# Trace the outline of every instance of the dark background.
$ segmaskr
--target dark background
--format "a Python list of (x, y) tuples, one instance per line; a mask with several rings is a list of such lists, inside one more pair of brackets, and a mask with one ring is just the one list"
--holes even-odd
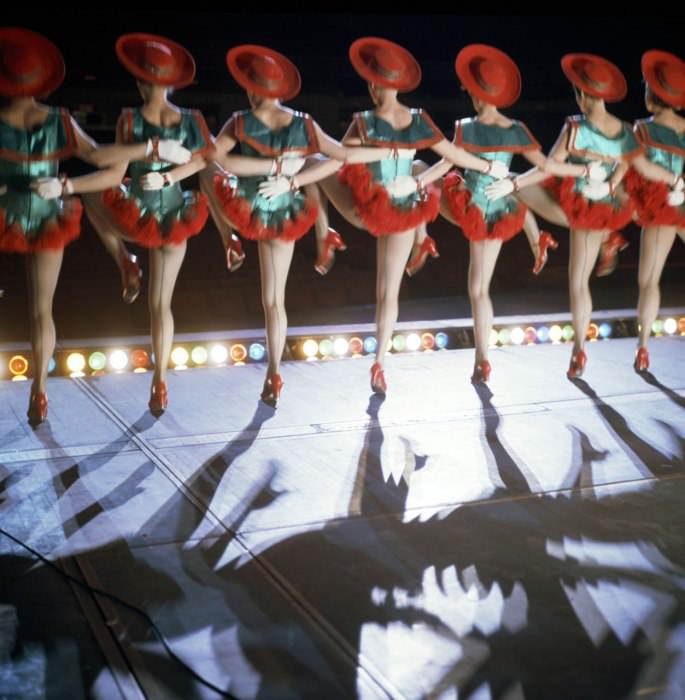
[[(197, 62), (196, 83), (172, 96), (176, 104), (201, 108), (214, 133), (234, 110), (247, 108), (246, 98), (227, 72), (224, 58), (228, 47), (243, 43), (265, 44), (286, 54), (300, 67), (303, 91), (288, 105), (311, 113), (328, 133), (340, 139), (354, 111), (371, 106), (364, 83), (354, 72), (346, 56), (350, 42), (363, 35), (377, 35), (399, 42), (414, 54), (423, 68), (422, 85), (402, 98), (407, 105), (424, 107), (450, 139), (454, 119), (473, 113), (468, 99), (460, 90), (453, 68), (455, 55), (466, 43), (491, 43), (511, 55), (521, 70), (524, 85), (520, 101), (505, 113), (526, 122), (546, 150), (552, 146), (566, 116), (578, 110), (558, 61), (566, 52), (594, 52), (611, 59), (623, 70), (629, 84), (629, 98), (611, 108), (616, 115), (629, 121), (646, 116), (642, 98), (640, 59), (645, 49), (660, 48), (682, 55), (683, 17), (631, 16), (612, 17), (466, 16), (443, 14), (302, 13), (186, 12), (140, 13), (128, 6), (117, 14), (112, 6), (98, 8), (98, 19), (84, 12), (70, 13), (55, 5), (51, 14), (17, 10), (3, 11), (3, 24), (30, 28), (51, 38), (63, 50), (68, 77), (47, 102), (68, 107), (91, 135), (103, 143), (114, 139), (113, 129), (121, 107), (140, 104), (134, 81), (117, 61), (113, 43), (122, 32), (139, 31), (162, 34), (188, 47)], [(219, 238), (210, 220), (204, 232), (189, 241), (188, 252), (178, 283), (174, 303), (177, 331), (197, 331), (262, 325), (256, 246), (247, 242), (248, 261), (233, 276), (225, 271)], [(117, 270), (84, 217), (82, 237), (68, 248), (55, 301), (55, 317), (60, 338), (147, 333), (145, 294), (131, 307), (121, 304)], [(288, 285), (287, 303), (292, 324), (342, 320), (371, 321), (373, 313), (375, 262), (373, 239), (332, 216), (349, 247), (326, 278), (321, 278), (311, 269), (315, 256), (313, 234), (298, 243)], [(523, 234), (503, 248), (493, 282), (496, 314), (568, 310), (566, 287), (567, 232), (551, 227), (561, 244), (539, 279), (531, 275), (532, 258)], [(442, 257), (403, 285), (401, 318), (469, 315), (465, 293), (468, 247), (460, 232), (440, 219), (429, 228), (439, 245)], [(27, 339), (24, 271), (21, 256), (0, 255), (0, 287), (6, 290), (0, 305), (0, 341)], [(626, 233), (632, 244), (621, 256), (621, 266), (611, 278), (593, 281), (596, 308), (634, 306), (637, 297), (636, 278), (639, 231), (631, 225)], [(682, 304), (683, 245), (676, 243), (664, 274), (664, 303)], [(88, 170), (75, 160), (63, 164), (63, 170), (74, 176)], [(514, 161), (514, 168), (524, 169), (525, 163)], [(145, 268), (146, 253), (138, 249)], [(431, 152), (421, 155), (433, 163)]]

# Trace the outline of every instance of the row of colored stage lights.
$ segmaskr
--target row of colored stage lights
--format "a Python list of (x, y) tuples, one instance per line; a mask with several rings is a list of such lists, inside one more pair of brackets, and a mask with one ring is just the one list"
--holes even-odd
[[(48, 371), (52, 374), (66, 374), (71, 376), (98, 375), (127, 371), (144, 372), (151, 369), (155, 357), (142, 348), (130, 350), (117, 349), (106, 352), (99, 350), (89, 353), (76, 351), (61, 353), (63, 361), (50, 360)], [(217, 343), (209, 345), (178, 345), (172, 350), (170, 365), (179, 370), (194, 367), (241, 365), (251, 362), (262, 362), (266, 356), (266, 348), (261, 342), (231, 344)], [(292, 355), (308, 361), (323, 360), (335, 357), (358, 357), (376, 353), (377, 341), (373, 336), (347, 338), (341, 336), (333, 338), (304, 338), (288, 344)], [(571, 324), (505, 327), (491, 330), (490, 346), (499, 346), (567, 342), (573, 340), (574, 332)], [(445, 332), (396, 334), (388, 344), (388, 351), (394, 353), (441, 350), (450, 347), (464, 347), (463, 343), (451, 343), (449, 335)], [(654, 335), (685, 335), (685, 317), (679, 318), (656, 319), (652, 328)], [(15, 380), (28, 379), (30, 367), (29, 357), (23, 354), (15, 354), (6, 361), (10, 377)], [(590, 323), (586, 337), (592, 341), (610, 339), (615, 332), (611, 323), (605, 322), (600, 324)]]

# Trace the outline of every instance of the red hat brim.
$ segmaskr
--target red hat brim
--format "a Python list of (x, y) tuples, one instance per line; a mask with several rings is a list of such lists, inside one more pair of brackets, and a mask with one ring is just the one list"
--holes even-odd
[[(189, 51), (179, 44), (165, 37), (146, 33), (129, 33), (118, 38), (115, 45), (116, 54), (122, 64), (128, 72), (141, 81), (167, 87), (183, 88), (193, 82), (195, 74), (195, 62)], [(173, 58), (173, 70), (167, 75), (161, 75), (145, 65), (144, 52), (145, 45), (150, 43), (160, 44), (170, 51)]]
[[(678, 57), (671, 53), (659, 50), (650, 50), (643, 54), (641, 62), (642, 74), (651, 91), (667, 104), (679, 109), (685, 107), (685, 63)], [(678, 73), (679, 85), (667, 85), (664, 74), (664, 68), (668, 68), (670, 72)]]
[[(238, 84), (247, 91), (265, 97), (276, 99), (288, 100), (294, 98), (301, 90), (301, 79), (297, 67), (284, 55), (267, 47), (256, 45), (240, 45), (230, 49), (227, 53), (226, 60), (229, 71)], [(269, 59), (274, 62), (280, 70), (280, 76), (270, 84), (257, 80), (252, 70), (253, 62), (256, 58)]]
[[(0, 29), (0, 95), (8, 97), (43, 97), (54, 91), (63, 81), (65, 74), (65, 64), (61, 53), (54, 43), (42, 35), (27, 29), (6, 27)], [(7, 52), (16, 52), (15, 57), (23, 53), (32, 55), (32, 59), (38, 59), (37, 68), (34, 75), (29, 79), (19, 80), (19, 76), (10, 72), (9, 61), (3, 60), (3, 55)]]
[[(415, 89), (421, 83), (421, 68), (412, 54), (398, 44), (385, 39), (374, 37), (363, 37), (353, 42), (349, 50), (349, 58), (356, 72), (369, 83), (405, 92)], [(376, 59), (379, 51), (387, 52), (401, 67), (397, 75), (381, 72), (380, 63)]]
[[(581, 53), (572, 53), (564, 56), (561, 60), (562, 70), (571, 83), (589, 95), (603, 99), (607, 102), (617, 102), (625, 98), (627, 91), (627, 85), (624, 75), (616, 65), (604, 58), (593, 54)], [(602, 69), (607, 78), (606, 83), (598, 83), (592, 80), (588, 74), (588, 68)]]
[[(455, 61), (455, 70), (462, 84), (469, 93), (488, 103), (498, 107), (508, 107), (518, 100), (521, 90), (521, 78), (519, 70), (514, 61), (505, 53), (491, 46), (480, 44), (474, 44), (464, 47), (458, 54)], [(501, 81), (499, 85), (485, 82), (485, 77), (479, 73), (479, 68), (485, 62), (495, 66), (500, 72)]]

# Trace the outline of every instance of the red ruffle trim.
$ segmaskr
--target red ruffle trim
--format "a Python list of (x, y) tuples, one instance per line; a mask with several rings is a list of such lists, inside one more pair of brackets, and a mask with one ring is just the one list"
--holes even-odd
[(339, 172), (339, 181), (351, 188), (355, 202), (355, 210), (369, 232), (375, 236), (380, 236), (403, 232), (415, 228), (423, 223), (435, 220), (439, 212), (440, 200), (439, 190), (432, 186), (427, 187), (427, 197), (410, 208), (404, 209), (395, 206), (386, 189), (378, 183), (373, 182), (369, 168), (362, 164), (345, 165)]
[(473, 241), (480, 241), (488, 239), (510, 240), (522, 230), (527, 209), (526, 204), (520, 203), (516, 210), (501, 217), (489, 229), (484, 219), (481, 209), (475, 205), (471, 205), (471, 194), (468, 189), (464, 188), (462, 179), (457, 173), (450, 173), (444, 179), (443, 192), (450, 211), (455, 221), (462, 230), (466, 238)]
[(65, 200), (62, 216), (46, 221), (36, 234), (27, 236), (19, 223), (6, 224), (4, 210), (0, 209), (0, 251), (14, 253), (28, 254), (48, 250), (60, 250), (80, 236), (80, 221), (82, 213), (82, 204), (79, 198), (73, 197)]
[(605, 229), (615, 231), (622, 229), (631, 222), (635, 209), (634, 205), (630, 200), (622, 204), (620, 208), (616, 208), (611, 204), (603, 202), (594, 202), (587, 199), (574, 190), (575, 179), (571, 177), (552, 177), (545, 180), (543, 185), (559, 203), (567, 218), (572, 229), (601, 230)]
[(292, 219), (286, 219), (281, 227), (276, 228), (265, 226), (263, 222), (258, 215), (253, 215), (252, 205), (247, 199), (235, 195), (235, 190), (227, 186), (224, 179), (221, 175), (214, 175), (214, 191), (225, 214), (229, 221), (239, 232), (244, 237), (251, 240), (268, 240), (277, 239), (287, 241), (296, 241), (303, 237), (315, 223), (318, 213), (318, 204), (311, 198), (306, 198), (304, 208)]
[(638, 223), (642, 226), (652, 226), (661, 225), (668, 226), (685, 227), (685, 210), (681, 207), (674, 207), (668, 204), (667, 199), (670, 189), (666, 183), (651, 181), (642, 176), (631, 167), (626, 174), (622, 182), (637, 211), (638, 217)]
[(154, 215), (148, 214), (141, 216), (140, 209), (135, 199), (127, 196), (121, 188), (117, 187), (106, 190), (101, 194), (103, 203), (126, 235), (140, 245), (147, 248), (156, 248), (171, 244), (178, 244), (195, 235), (199, 234), (203, 228), (208, 216), (208, 206), (206, 194), (193, 192), (193, 201), (190, 206), (185, 206), (168, 231), (163, 230), (160, 223)]

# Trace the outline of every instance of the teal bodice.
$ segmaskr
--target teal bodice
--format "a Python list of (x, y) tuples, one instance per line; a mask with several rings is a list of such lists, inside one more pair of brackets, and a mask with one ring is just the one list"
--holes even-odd
[[(310, 115), (294, 111), (292, 120), (289, 124), (279, 129), (271, 129), (248, 110), (233, 114), (233, 133), (238, 143), (240, 155), (273, 159), (280, 157), (304, 157), (319, 152), (318, 141), (313, 120)], [(294, 219), (305, 206), (305, 196), (300, 192), (286, 192), (271, 199), (263, 198), (258, 191), (258, 186), (269, 178), (265, 174), (260, 176), (230, 177), (228, 182), (238, 196), (248, 201), (252, 207), (253, 215), (258, 215), (266, 228), (279, 229), (285, 219)]]
[(679, 134), (669, 127), (656, 123), (651, 118), (637, 121), (634, 126), (634, 131), (638, 140), (646, 148), (645, 155), (650, 161), (661, 166), (676, 175), (682, 175), (685, 162), (685, 133)]
[(30, 131), (15, 128), (0, 121), (0, 189), (7, 187), (6, 193), (0, 195), (0, 208), (4, 213), (6, 225), (19, 225), (26, 234), (36, 233), (46, 221), (59, 217), (63, 211), (63, 199), (44, 200), (31, 191), (30, 184), (39, 177), (54, 177), (58, 176), (59, 160), (71, 157), (76, 149), (76, 141), (69, 113), (64, 109), (49, 108), (49, 114), (44, 123)]
[[(622, 123), (622, 130), (616, 136), (608, 136), (602, 132), (583, 115), (567, 118), (568, 138), (568, 144), (567, 148), (569, 155), (567, 160), (569, 163), (585, 165), (593, 161), (602, 161), (608, 171), (606, 181), (610, 178), (619, 163), (624, 160), (629, 160), (640, 154), (643, 150), (628, 124)], [(583, 176), (575, 178), (574, 191), (581, 193), (583, 188), (588, 183)], [(608, 195), (605, 199), (595, 201), (616, 203), (616, 198)]]
[[(354, 121), (363, 146), (390, 148), (425, 149), (442, 140), (444, 136), (431, 119), (427, 113), (420, 109), (410, 109), (412, 122), (404, 129), (395, 129), (389, 122), (378, 116), (371, 110), (354, 114)], [(412, 174), (413, 159), (405, 158), (391, 158), (367, 164), (373, 181), (385, 186), (399, 176)], [(410, 206), (418, 195), (397, 199), (393, 198), (393, 203), (401, 207)]]
[[(118, 128), (119, 140), (123, 143), (140, 143), (154, 137), (161, 139), (172, 139), (180, 141), (182, 145), (194, 153), (202, 152), (212, 146), (212, 139), (202, 114), (195, 110), (180, 109), (181, 119), (177, 124), (167, 127), (153, 125), (144, 119), (140, 108), (122, 110)], [(151, 171), (165, 172), (177, 166), (164, 161), (142, 160), (130, 162), (129, 167), (130, 182), (127, 193), (138, 201), (141, 215), (153, 214), (159, 221), (172, 214), (188, 204), (188, 195), (184, 195), (179, 183), (153, 191), (144, 191), (140, 184), (140, 178)]]
[[(507, 128), (496, 125), (483, 124), (474, 117), (456, 121), (454, 144), (481, 158), (491, 161), (498, 160), (509, 166), (515, 153), (540, 150), (540, 146), (523, 122), (515, 121)], [(464, 173), (465, 184), (471, 195), (470, 203), (476, 205), (481, 211), (488, 226), (517, 209), (519, 205), (518, 200), (511, 195), (491, 202), (485, 195), (485, 188), (495, 180), (490, 175), (467, 169)]]

